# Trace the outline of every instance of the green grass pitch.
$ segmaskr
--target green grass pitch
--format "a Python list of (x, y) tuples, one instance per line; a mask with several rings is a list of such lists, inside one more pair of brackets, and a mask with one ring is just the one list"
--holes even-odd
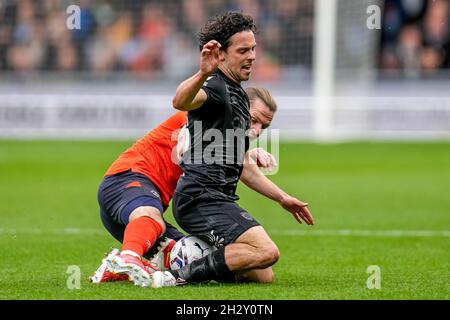
[[(374, 143), (366, 142), (334, 144), (288, 143), (280, 145), (280, 165), (279, 174), (269, 177), (287, 191), (308, 202), (316, 221), (314, 228), (299, 224), (276, 204), (243, 187), (239, 186), (240, 204), (262, 223), (279, 247), (282, 256), (274, 268), (277, 280), (271, 285), (244, 284), (236, 285), (205, 284), (155, 290), (135, 287), (130, 283), (90, 284), (87, 279), (100, 263), (104, 252), (119, 244), (103, 229), (98, 213), (96, 194), (102, 175), (109, 165), (131, 142), (0, 141), (0, 299), (450, 299), (450, 143)], [(70, 290), (67, 286), (67, 268), (72, 265), (79, 266), (82, 278), (80, 290)], [(372, 265), (379, 266), (381, 273), (381, 289), (367, 289), (367, 268)], [(173, 222), (170, 208), (166, 213), (167, 220)]]

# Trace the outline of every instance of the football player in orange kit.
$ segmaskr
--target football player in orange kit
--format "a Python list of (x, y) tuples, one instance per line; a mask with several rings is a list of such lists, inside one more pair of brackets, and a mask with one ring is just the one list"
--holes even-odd
[[(178, 179), (183, 172), (178, 164), (182, 135), (178, 135), (187, 122), (187, 112), (179, 112), (169, 118), (136, 142), (124, 152), (119, 157), (108, 169), (98, 190), (98, 199), (102, 222), (111, 235), (123, 244), (121, 253), (115, 248), (106, 258), (90, 280), (95, 283), (118, 280), (131, 280), (137, 285), (147, 282), (152, 272), (169, 268), (168, 258), (171, 249), (177, 240), (185, 235), (164, 220), (162, 215), (173, 196)], [(270, 125), (270, 121), (259, 115), (261, 110), (268, 111), (273, 115), (276, 109), (276, 103), (265, 88), (246, 88), (250, 102), (252, 118), (251, 128), (255, 137), (260, 135), (263, 129)], [(276, 163), (275, 158), (270, 154), (259, 148), (250, 151), (252, 160), (260, 166), (270, 170)], [(143, 262), (143, 257), (151, 259)]]

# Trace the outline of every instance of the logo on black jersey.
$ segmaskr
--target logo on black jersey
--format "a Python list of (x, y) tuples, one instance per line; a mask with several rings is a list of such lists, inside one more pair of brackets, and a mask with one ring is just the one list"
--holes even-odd
[(240, 213), (241, 216), (247, 220), (251, 221), (255, 220), (246, 212), (244, 211)]

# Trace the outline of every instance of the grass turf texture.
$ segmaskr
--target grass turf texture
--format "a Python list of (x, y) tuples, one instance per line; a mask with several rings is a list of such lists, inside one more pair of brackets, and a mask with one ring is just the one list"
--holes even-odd
[[(427, 237), (347, 236), (321, 234), (320, 230), (450, 230), (450, 143), (354, 143), (323, 145), (301, 143), (280, 145), (280, 172), (270, 178), (290, 193), (309, 203), (316, 222), (314, 228), (299, 224), (276, 204), (254, 193), (243, 186), (239, 186), (240, 204), (262, 223), (279, 247), (282, 256), (275, 266), (276, 282), (270, 285), (243, 284), (239, 285), (212, 284), (159, 289), (138, 288), (129, 283), (90, 284), (86, 279), (98, 266), (103, 255), (110, 247), (119, 245), (103, 228), (99, 219), (96, 197), (97, 187), (106, 168), (131, 142), (88, 142), (0, 141), (0, 299), (450, 299), (450, 238), (442, 236)], [(369, 290), (365, 284), (369, 275), (365, 272), (370, 264), (381, 267), (381, 290)], [(66, 285), (68, 265), (80, 266), (82, 279), (80, 290), (69, 290)], [(64, 228), (75, 228), (87, 231), (81, 233), (61, 232)], [(165, 217), (173, 223), (170, 208)], [(296, 235), (297, 230), (307, 234)], [(283, 230), (294, 231), (286, 235)]]

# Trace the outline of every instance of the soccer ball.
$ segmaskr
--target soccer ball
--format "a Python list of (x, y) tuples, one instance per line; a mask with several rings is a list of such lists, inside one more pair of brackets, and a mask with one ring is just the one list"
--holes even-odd
[(177, 241), (171, 251), (170, 258), (170, 266), (172, 270), (177, 270), (188, 264), (205, 256), (217, 250), (217, 248), (194, 236), (185, 236)]

